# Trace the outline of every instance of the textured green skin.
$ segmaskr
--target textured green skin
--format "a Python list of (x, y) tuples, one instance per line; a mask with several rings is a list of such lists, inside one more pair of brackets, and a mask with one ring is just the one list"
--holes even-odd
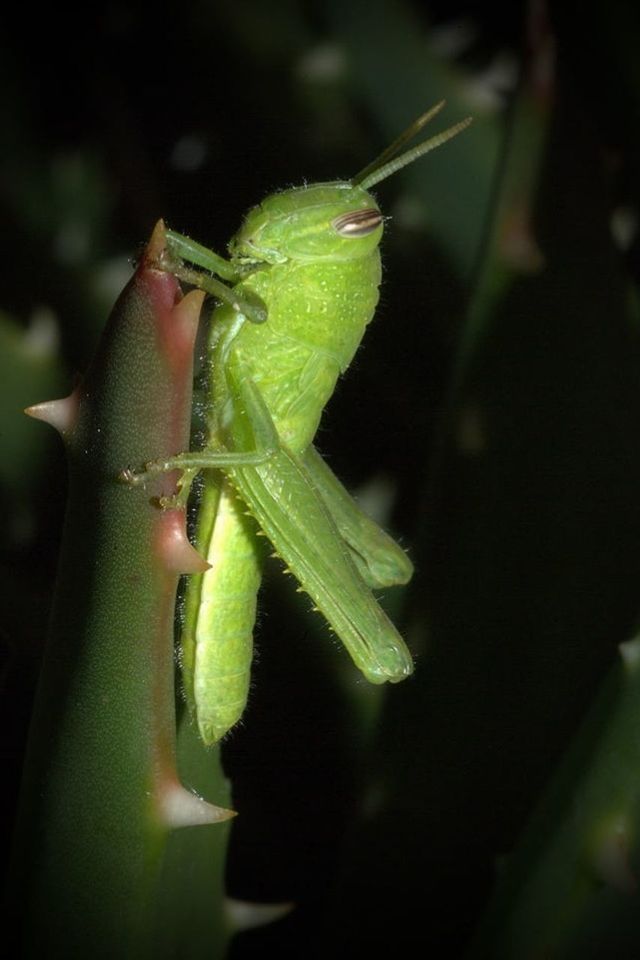
[[(253, 648), (252, 637), (261, 572), (254, 531), (250, 528), (242, 506), (228, 482), (221, 481), (209, 485), (202, 498), (196, 543), (200, 552), (211, 565), (206, 573), (192, 576), (185, 596), (184, 619), (181, 641), (184, 686), (204, 743), (217, 742), (239, 719), (246, 704)], [(214, 642), (201, 642), (200, 637), (212, 638)]]
[[(377, 304), (381, 269), (378, 246), (383, 232), (381, 223), (365, 236), (340, 236), (331, 223), (348, 211), (379, 210), (370, 193), (346, 183), (333, 183), (277, 193), (251, 212), (230, 246), (232, 262), (256, 264), (256, 271), (235, 288), (241, 295), (256, 294), (267, 307), (268, 319), (264, 324), (250, 323), (228, 306), (219, 306), (211, 317), (208, 449), (242, 453), (266, 447), (279, 449), (264, 465), (231, 467), (211, 477), (204, 492), (196, 544), (214, 566), (205, 575), (192, 577), (187, 593), (182, 641), (185, 691), (205, 742), (216, 742), (239, 718), (246, 702), (260, 567), (253, 530), (232, 492), (229, 481), (282, 558), (349, 649), (354, 660), (372, 682), (401, 679), (412, 671), (411, 659), (394, 627), (376, 604), (332, 516), (333, 491), (325, 469), (314, 485), (315, 460), (302, 461), (309, 451), (324, 408), (357, 349)], [(394, 548), (395, 570), (386, 580), (374, 573), (368, 583), (406, 582), (412, 566), (392, 541), (376, 528), (372, 540), (380, 558)], [(243, 385), (252, 384), (270, 417), (272, 436), (259, 436), (250, 397), (242, 395)], [(363, 539), (376, 527), (358, 516), (357, 526)]]
[[(163, 450), (169, 454), (187, 443), (190, 416), (192, 340), (182, 339), (172, 310), (181, 293), (174, 278), (147, 267), (144, 261), (115, 307), (90, 370), (80, 386), (78, 419), (66, 436), (69, 465), (69, 497), (51, 629), (31, 729), (11, 879), (11, 920), (21, 939), (16, 956), (124, 958), (199, 956), (183, 944), (184, 953), (169, 948), (170, 938), (157, 933), (159, 918), (166, 925), (159, 882), (170, 829), (159, 812), (164, 788), (176, 783), (173, 630), (177, 573), (168, 570), (157, 554), (157, 529), (162, 513), (152, 499), (175, 491), (175, 475), (156, 478), (144, 489), (132, 489), (116, 479), (123, 467)], [(191, 882), (202, 873), (208, 885), (207, 917), (217, 920), (220, 939), (227, 939), (215, 891), (221, 888), (226, 828), (218, 824), (200, 828), (200, 849), (210, 864), (189, 863)], [(163, 880), (186, 869), (182, 854), (172, 849)], [(171, 897), (175, 918), (185, 901)], [(206, 956), (216, 956), (216, 943), (210, 939)], [(188, 887), (182, 895), (194, 899)]]

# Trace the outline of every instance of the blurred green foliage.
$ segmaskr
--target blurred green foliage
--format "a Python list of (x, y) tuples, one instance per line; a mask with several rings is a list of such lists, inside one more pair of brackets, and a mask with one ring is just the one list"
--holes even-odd
[[(640, 262), (637, 234), (640, 79), (640, 18), (634, 3), (551, 3), (546, 28), (541, 4), (498, 6), (382, 0), (319, 3), (195, 2), (163, 9), (109, 0), (68, 23), (57, 9), (5, 37), (1, 70), (8, 146), (0, 161), (5, 244), (0, 363), (2, 437), (3, 567), (9, 666), (5, 674), (9, 765), (17, 773), (33, 653), (44, 627), (60, 519), (64, 468), (42, 426), (22, 419), (19, 409), (66, 387), (88, 359), (127, 265), (158, 216), (221, 252), (246, 209), (279, 186), (350, 176), (424, 108), (446, 95), (446, 123), (473, 112), (476, 123), (462, 137), (376, 191), (389, 222), (380, 308), (355, 363), (328, 409), (318, 441), (340, 477), (370, 498), (410, 550), (419, 570), (410, 591), (388, 599), (418, 657), (416, 678), (385, 693), (364, 688), (274, 564), (262, 598), (254, 688), (244, 723), (225, 746), (239, 817), (234, 825), (228, 871), (229, 893), (240, 900), (299, 903), (287, 920), (239, 936), (232, 955), (249, 958), (275, 945), (284, 956), (314, 955), (308, 941), (347, 954), (369, 942), (390, 951), (402, 944), (457, 957), (488, 895), (496, 858), (510, 850), (622, 643), (638, 622), (640, 569), (640, 361), (637, 296)], [(60, 350), (30, 355), (34, 317), (56, 317)], [(552, 36), (558, 54), (544, 66), (540, 51)]]

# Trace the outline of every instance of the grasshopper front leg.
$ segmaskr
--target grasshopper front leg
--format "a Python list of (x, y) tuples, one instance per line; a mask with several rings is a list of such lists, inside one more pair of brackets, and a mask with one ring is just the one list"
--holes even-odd
[[(173, 275), (184, 282), (203, 290), (231, 308), (238, 314), (252, 323), (260, 324), (266, 321), (268, 315), (266, 305), (255, 293), (246, 289), (239, 293), (236, 286), (241, 280), (261, 268), (261, 264), (241, 265), (225, 259), (187, 237), (173, 231), (166, 230), (167, 246), (157, 264), (158, 268)], [(194, 264), (203, 270), (194, 269), (186, 263)], [(221, 281), (215, 277), (223, 277)]]

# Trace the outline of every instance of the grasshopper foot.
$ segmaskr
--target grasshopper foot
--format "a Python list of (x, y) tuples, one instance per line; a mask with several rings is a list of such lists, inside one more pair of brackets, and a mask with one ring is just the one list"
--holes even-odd
[(145, 483), (155, 475), (172, 471), (178, 469), (188, 472), (187, 467), (182, 465), (179, 454), (178, 456), (166, 459), (161, 459), (149, 461), (145, 463), (142, 469), (138, 470), (128, 467), (123, 469), (118, 476), (118, 480), (131, 486), (139, 486)]

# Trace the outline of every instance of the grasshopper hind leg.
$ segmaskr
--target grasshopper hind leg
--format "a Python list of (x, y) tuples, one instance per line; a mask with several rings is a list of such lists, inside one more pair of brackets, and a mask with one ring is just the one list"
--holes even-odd
[(257, 386), (248, 378), (230, 369), (229, 378), (233, 393), (238, 399), (234, 420), (233, 434), (239, 446), (251, 432), (257, 444), (269, 444), (274, 452), (262, 463), (228, 468), (229, 478), (279, 555), (347, 648), (354, 662), (372, 683), (399, 682), (413, 671), (412, 658), (402, 639), (375, 599), (369, 587), (359, 572), (331, 513), (302, 460), (282, 443), (276, 446), (277, 433)]

